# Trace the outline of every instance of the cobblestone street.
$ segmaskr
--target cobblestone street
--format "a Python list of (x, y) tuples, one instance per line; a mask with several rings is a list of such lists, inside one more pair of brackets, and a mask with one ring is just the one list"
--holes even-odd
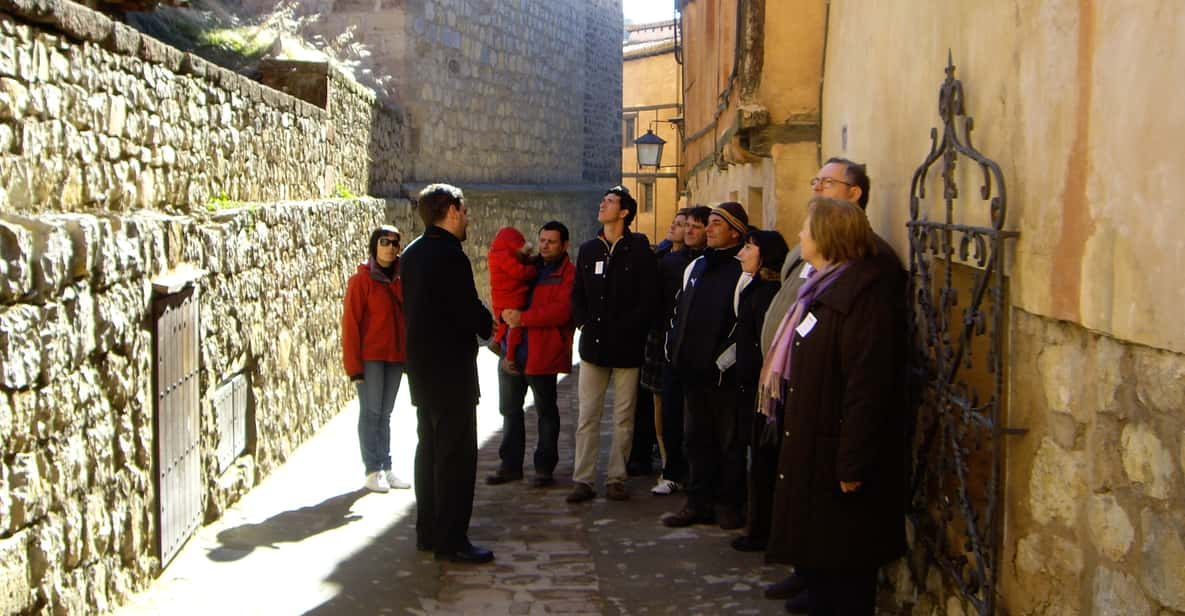
[[(563, 501), (570, 488), (575, 413), (575, 374), (560, 381), (561, 459), (555, 487), (535, 490), (523, 482), (487, 487), (483, 477), (497, 468), (500, 420), (496, 406), (495, 356), (483, 351), (480, 360), (483, 396), (478, 412), (480, 451), (474, 515), (470, 533), (472, 542), (493, 549), (497, 559), (491, 566), (442, 565), (415, 549), (413, 492), (406, 489), (375, 495), (360, 489), (363, 474), (357, 451), (356, 406), (349, 406), (215, 524), (201, 528), (158, 580), (117, 613), (129, 616), (144, 614), (435, 614), (722, 614), (782, 614), (781, 602), (763, 600), (760, 589), (784, 573), (781, 567), (764, 566), (760, 555), (735, 552), (727, 544), (736, 533), (705, 526), (671, 530), (661, 525), (659, 517), (682, 506), (683, 496), (657, 497), (648, 494), (655, 477), (636, 477), (629, 482), (631, 501), (606, 501), (600, 485), (598, 499), (579, 506)], [(394, 412), (392, 456), (396, 473), (410, 480), (415, 442), (415, 422), (405, 380)], [(534, 413), (527, 411), (528, 443), (534, 442)], [(608, 439), (608, 412), (603, 423), (602, 458)]]

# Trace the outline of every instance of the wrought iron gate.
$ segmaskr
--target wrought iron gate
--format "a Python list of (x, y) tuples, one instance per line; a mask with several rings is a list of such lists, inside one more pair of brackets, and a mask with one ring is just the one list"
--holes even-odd
[(162, 296), (154, 301), (155, 417), (156, 471), (158, 500), (157, 525), (159, 536), (158, 550), (162, 568), (173, 558), (200, 523), (202, 517), (199, 418), (199, 367), (198, 294), (195, 286), (189, 286), (180, 292)]
[[(911, 519), (915, 532), (915, 579), (924, 579), (930, 565), (939, 565), (952, 585), (979, 614), (994, 614), (1001, 530), (1000, 509), (1003, 434), (1018, 432), (1002, 427), (1004, 327), (1006, 282), (1003, 265), (1006, 243), (1019, 235), (1004, 229), (1007, 211), (1006, 186), (999, 166), (971, 145), (972, 118), (965, 115), (962, 83), (954, 77), (955, 67), (949, 57), (939, 96), (939, 110), (943, 124), (941, 137), (932, 127), (930, 152), (912, 176), (910, 199), (910, 266), (914, 314), (910, 324), (916, 347), (911, 370), (919, 385), (912, 391), (917, 415), (914, 432)], [(971, 195), (961, 200), (956, 171), (960, 156), (977, 166), (982, 174), (977, 200)], [(935, 167), (941, 174), (943, 212), (939, 220), (931, 220), (926, 204), (928, 175)], [(967, 221), (987, 221), (986, 227)], [(986, 214), (975, 205), (987, 205)]]

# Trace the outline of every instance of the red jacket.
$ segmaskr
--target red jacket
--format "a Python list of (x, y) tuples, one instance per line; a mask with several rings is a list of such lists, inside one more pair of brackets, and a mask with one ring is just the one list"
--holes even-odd
[(571, 297), (575, 279), (575, 267), (565, 253), (559, 268), (538, 281), (533, 288), (530, 307), (522, 313), (522, 326), (526, 328), (527, 359), (524, 371), (527, 375), (565, 374), (571, 372), (573, 338), (575, 327), (572, 315)]
[(521, 309), (525, 304), (530, 285), (537, 275), (536, 268), (521, 260), (519, 254), (526, 242), (524, 236), (514, 227), (504, 227), (498, 231), (488, 253), (487, 262), (490, 275), (491, 293), (491, 301), (495, 317), (499, 322), (502, 309)]
[(352, 377), (363, 375), (363, 361), (403, 362), (405, 358), (405, 328), (403, 310), (402, 282), (398, 274), (390, 281), (376, 263), (368, 262), (359, 265), (355, 274), (349, 279), (346, 293), (342, 318), (342, 337), (343, 363), (346, 373)]

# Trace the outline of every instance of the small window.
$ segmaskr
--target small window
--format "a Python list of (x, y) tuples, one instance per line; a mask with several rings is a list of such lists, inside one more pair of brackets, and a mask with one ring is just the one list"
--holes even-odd
[(639, 204), (639, 212), (642, 213), (652, 212), (655, 207), (655, 185), (653, 181), (641, 182), (641, 198)]
[(636, 135), (636, 116), (631, 115), (623, 117), (623, 148), (633, 148)]

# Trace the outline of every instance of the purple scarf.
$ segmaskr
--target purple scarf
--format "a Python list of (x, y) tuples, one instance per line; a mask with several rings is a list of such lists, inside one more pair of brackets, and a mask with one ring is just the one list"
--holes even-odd
[(785, 390), (791, 374), (791, 350), (796, 328), (800, 325), (808, 306), (824, 291), (848, 268), (848, 262), (835, 266), (831, 266), (824, 270), (814, 270), (798, 292), (795, 303), (779, 325), (761, 371), (759, 397), (759, 411), (772, 419), (783, 403)]

